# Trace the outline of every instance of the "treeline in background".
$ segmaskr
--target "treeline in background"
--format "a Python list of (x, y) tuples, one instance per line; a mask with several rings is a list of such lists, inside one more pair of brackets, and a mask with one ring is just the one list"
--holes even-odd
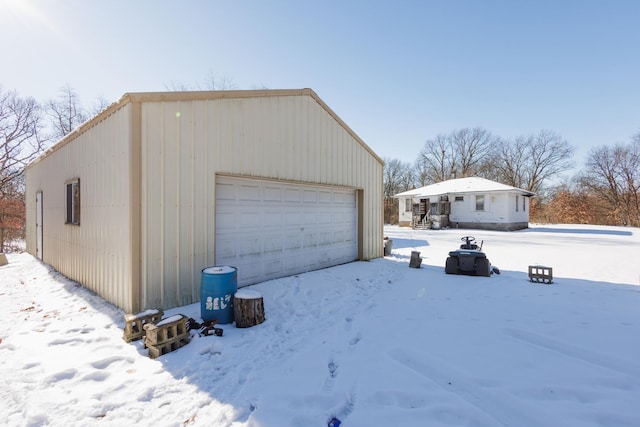
[(640, 131), (631, 137), (628, 142), (594, 148), (588, 153), (583, 165), (576, 165), (574, 161), (574, 148), (557, 133), (545, 130), (511, 139), (504, 139), (483, 128), (464, 128), (427, 140), (413, 164), (395, 159), (385, 159), (384, 176), (384, 219), (387, 224), (398, 224), (398, 201), (392, 197), (398, 193), (454, 178), (478, 176), (530, 191), (537, 195), (530, 200), (530, 223), (565, 223), (632, 226), (640, 228)]
[[(640, 131), (627, 142), (595, 148), (589, 152), (585, 162), (577, 168), (574, 162), (574, 148), (557, 133), (545, 130), (511, 139), (504, 139), (483, 128), (463, 128), (427, 140), (413, 164), (394, 159), (385, 159), (384, 176), (384, 219), (386, 224), (397, 224), (398, 218), (397, 193), (454, 178), (478, 176), (534, 192), (530, 205), (530, 223), (572, 223), (610, 225), (640, 226)], [(105, 99), (98, 99), (91, 108), (83, 107), (76, 92), (67, 84), (61, 89), (57, 98), (41, 102), (13, 91), (6, 91), (0, 85), (0, 252), (23, 250), (25, 231), (25, 167), (47, 149), (94, 115), (105, 109), (109, 104)], [(212, 75), (205, 86), (206, 91), (236, 88), (227, 80), (221, 80)], [(189, 86), (173, 84), (166, 90), (192, 90)], [(578, 170), (570, 176), (566, 176), (568, 172)]]

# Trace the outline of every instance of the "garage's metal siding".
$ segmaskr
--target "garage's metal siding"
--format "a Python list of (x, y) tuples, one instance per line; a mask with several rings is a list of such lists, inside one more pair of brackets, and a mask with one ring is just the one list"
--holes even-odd
[[(138, 290), (132, 282), (132, 260), (131, 247), (132, 235), (130, 201), (131, 196), (130, 147), (132, 104), (126, 104), (112, 109), (78, 129), (52, 148), (48, 154), (28, 167), (26, 172), (27, 212), (27, 251), (36, 256), (35, 193), (43, 191), (43, 261), (70, 278), (76, 280), (118, 306), (129, 309), (138, 304), (137, 297), (132, 295)], [(80, 226), (65, 224), (65, 181), (75, 178), (80, 179)]]
[(382, 161), (309, 89), (297, 91), (240, 91), (216, 97), (202, 93), (193, 94), (189, 100), (182, 94), (155, 96), (151, 94), (132, 94), (132, 99), (141, 100), (141, 287), (141, 308), (181, 306), (199, 300), (200, 270), (215, 262), (215, 175), (244, 176), (346, 187), (358, 190), (360, 209), (360, 259), (371, 259), (382, 255)]
[[(128, 311), (159, 307), (168, 308), (199, 301), (200, 270), (215, 261), (215, 190), (216, 175), (241, 176), (344, 187), (356, 190), (358, 203), (359, 259), (371, 259), (382, 255), (382, 161), (309, 89), (276, 91), (183, 92), (128, 94), (68, 136), (27, 168), (27, 250), (36, 256), (35, 193), (43, 191), (43, 260), (62, 273), (96, 292), (107, 300)], [(65, 225), (65, 181), (80, 178), (81, 194), (81, 226)]]

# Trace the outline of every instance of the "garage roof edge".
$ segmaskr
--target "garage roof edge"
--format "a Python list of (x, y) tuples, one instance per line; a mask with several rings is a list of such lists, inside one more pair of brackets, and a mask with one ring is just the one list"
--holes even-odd
[(89, 129), (99, 123), (124, 106), (129, 103), (177, 101), (250, 98), (280, 96), (310, 96), (328, 113), (368, 152), (380, 163), (385, 163), (312, 89), (308, 88), (302, 89), (280, 89), (246, 90), (200, 91), (158, 92), (128, 92), (95, 116), (83, 123), (47, 150), (27, 166), (28, 169), (64, 146)]

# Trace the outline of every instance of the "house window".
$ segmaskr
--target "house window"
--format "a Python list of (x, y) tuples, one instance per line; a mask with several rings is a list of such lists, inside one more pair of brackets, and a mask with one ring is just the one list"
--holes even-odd
[(462, 196), (455, 196), (455, 201), (458, 202), (462, 202), (464, 199), (464, 197)]
[(519, 210), (519, 197), (517, 194), (515, 197), (516, 204), (515, 202), (516, 212), (520, 211)]
[(408, 198), (410, 199), (405, 199), (405, 212), (411, 212), (413, 209), (412, 199)]
[(523, 195), (522, 200), (522, 211), (525, 212), (526, 210), (526, 199)]
[(476, 211), (484, 211), (484, 195), (477, 195), (475, 196), (476, 206)]
[(80, 225), (80, 181), (77, 177), (76, 179), (70, 180), (65, 183), (66, 191), (65, 190), (66, 198), (66, 219), (65, 223), (67, 224)]

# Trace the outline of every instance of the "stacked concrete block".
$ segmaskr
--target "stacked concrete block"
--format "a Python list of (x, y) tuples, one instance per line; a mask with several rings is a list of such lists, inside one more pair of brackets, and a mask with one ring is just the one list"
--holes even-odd
[(537, 266), (529, 266), (529, 270), (528, 273), (530, 281), (540, 283), (551, 284), (553, 281), (553, 271), (552, 267), (550, 267), (535, 265)]
[(188, 318), (184, 315), (178, 314), (162, 320), (157, 323), (149, 323), (144, 326), (145, 334), (144, 342), (149, 351), (150, 358), (156, 358), (165, 354), (176, 350), (189, 343), (190, 339), (189, 331), (187, 327)]
[(123, 338), (126, 342), (138, 340), (144, 337), (145, 333), (144, 326), (159, 322), (164, 314), (162, 310), (155, 309), (151, 309), (137, 314), (127, 314), (124, 316), (125, 324)]

